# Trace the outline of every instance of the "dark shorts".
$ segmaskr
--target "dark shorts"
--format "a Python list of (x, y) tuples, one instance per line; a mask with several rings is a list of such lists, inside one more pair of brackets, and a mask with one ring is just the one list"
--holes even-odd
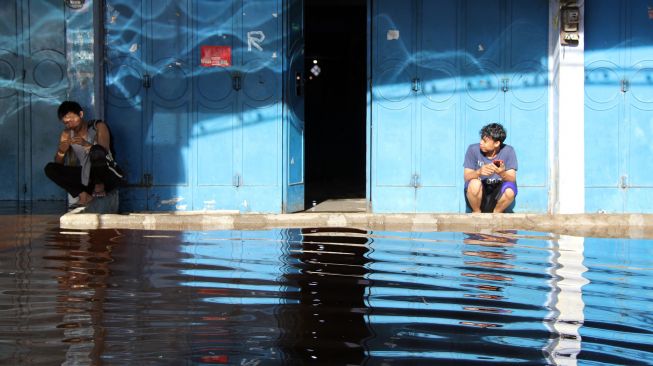
[[(488, 183), (485, 181), (483, 181), (483, 192), (481, 204), (481, 212), (488, 213), (493, 212), (497, 202), (503, 194), (507, 188), (512, 189), (516, 198), (518, 191), (517, 186), (515, 182), (506, 182)], [(466, 181), (464, 189), (467, 207), (471, 209), (466, 197), (467, 188), (470, 181)]]

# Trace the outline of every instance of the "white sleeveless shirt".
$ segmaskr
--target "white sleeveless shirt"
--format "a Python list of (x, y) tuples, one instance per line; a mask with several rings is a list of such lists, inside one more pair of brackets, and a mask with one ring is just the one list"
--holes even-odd
[[(89, 182), (91, 165), (89, 154), (90, 149), (85, 149), (82, 145), (78, 144), (72, 144), (70, 145), (82, 168), (81, 179), (82, 177), (82, 184), (86, 186)], [(97, 131), (95, 125), (96, 121), (88, 121), (87, 135), (85, 140), (92, 145), (96, 144), (95, 143), (95, 139)], [(70, 137), (73, 138), (74, 136), (74, 131), (71, 130)]]

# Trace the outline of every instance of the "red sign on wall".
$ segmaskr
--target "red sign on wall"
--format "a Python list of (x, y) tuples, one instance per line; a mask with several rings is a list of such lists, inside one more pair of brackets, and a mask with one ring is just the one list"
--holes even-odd
[(231, 51), (231, 47), (227, 46), (201, 46), (201, 66), (208, 67), (227, 67), (232, 65)]

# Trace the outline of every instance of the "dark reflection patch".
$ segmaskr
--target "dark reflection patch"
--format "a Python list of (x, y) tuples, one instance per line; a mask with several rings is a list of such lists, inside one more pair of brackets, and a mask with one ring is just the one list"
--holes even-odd
[(65, 5), (72, 9), (80, 9), (84, 6), (85, 2), (85, 0), (65, 0)]

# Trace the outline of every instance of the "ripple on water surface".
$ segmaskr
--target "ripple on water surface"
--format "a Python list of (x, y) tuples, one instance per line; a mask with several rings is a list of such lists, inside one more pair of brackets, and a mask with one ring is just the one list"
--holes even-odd
[(420, 233), (372, 232), (350, 229), (289, 229), (262, 231), (165, 232), (124, 230), (60, 231), (54, 223), (23, 221), (3, 226), (0, 245), (0, 364), (235, 364), (239, 365), (319, 363), (326, 364), (505, 364), (509, 363), (568, 364), (574, 360), (589, 364), (643, 364), (652, 359), (653, 241), (644, 240), (582, 238), (513, 231), (478, 233), (424, 232)]

